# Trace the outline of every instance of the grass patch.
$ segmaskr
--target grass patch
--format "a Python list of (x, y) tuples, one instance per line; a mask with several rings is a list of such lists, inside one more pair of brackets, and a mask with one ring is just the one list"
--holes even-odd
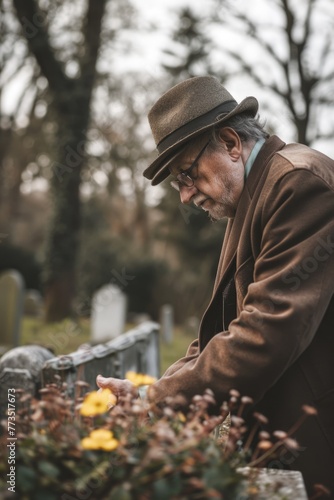
[[(21, 345), (34, 344), (42, 345), (52, 350), (57, 355), (68, 354), (78, 349), (80, 345), (90, 342), (90, 322), (89, 318), (81, 318), (76, 321), (68, 319), (58, 323), (46, 324), (42, 319), (38, 318), (24, 317), (22, 325)], [(175, 327), (173, 333), (173, 340), (169, 345), (160, 340), (160, 354), (161, 374), (163, 374), (167, 368), (180, 358), (184, 356), (189, 345), (194, 338), (185, 332), (181, 327)], [(127, 330), (134, 325), (127, 325), (126, 330)]]
[(185, 333), (183, 329), (179, 327), (175, 327), (173, 333), (173, 339), (170, 344), (166, 344), (161, 341), (160, 346), (160, 352), (161, 374), (163, 374), (167, 368), (180, 358), (185, 356), (187, 349), (190, 344), (194, 339), (191, 335)]
[(41, 318), (24, 317), (22, 324), (21, 345), (32, 344), (38, 344), (48, 348), (53, 351), (56, 355), (64, 354), (68, 354), (74, 351), (81, 345), (90, 341), (90, 323), (89, 319), (81, 318), (77, 321), (67, 319), (57, 323), (46, 324)]

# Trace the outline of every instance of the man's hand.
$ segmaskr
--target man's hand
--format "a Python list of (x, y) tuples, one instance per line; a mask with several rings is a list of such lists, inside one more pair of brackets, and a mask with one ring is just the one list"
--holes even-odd
[(96, 379), (97, 386), (101, 389), (110, 389), (114, 395), (118, 398), (124, 396), (130, 392), (137, 394), (137, 389), (134, 384), (130, 381), (125, 379), (119, 379), (110, 377), (106, 378), (99, 374)]

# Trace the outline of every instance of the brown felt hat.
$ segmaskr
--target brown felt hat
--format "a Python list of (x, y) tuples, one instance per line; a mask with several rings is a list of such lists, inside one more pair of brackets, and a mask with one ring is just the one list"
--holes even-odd
[(144, 171), (144, 176), (152, 181), (151, 185), (156, 185), (163, 181), (169, 174), (169, 166), (189, 140), (199, 135), (214, 126), (222, 123), (237, 114), (246, 112), (254, 117), (258, 110), (258, 100), (254, 97), (247, 97), (239, 105), (232, 96), (220, 83), (217, 78), (210, 76), (188, 78), (187, 79), (168, 90), (153, 106), (149, 112), (148, 119), (157, 148), (158, 156)]

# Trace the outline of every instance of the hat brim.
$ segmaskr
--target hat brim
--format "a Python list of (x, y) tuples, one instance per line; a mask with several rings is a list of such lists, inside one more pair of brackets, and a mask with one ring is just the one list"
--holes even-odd
[(184, 146), (188, 141), (203, 133), (238, 114), (243, 113), (248, 113), (254, 117), (255, 117), (258, 111), (258, 100), (254, 97), (250, 96), (241, 101), (232, 111), (221, 117), (201, 127), (194, 132), (192, 132), (173, 144), (162, 153), (147, 167), (143, 173), (144, 177), (150, 180), (152, 185), (157, 185), (165, 180), (170, 174), (169, 167), (175, 158), (180, 154), (182, 145)]

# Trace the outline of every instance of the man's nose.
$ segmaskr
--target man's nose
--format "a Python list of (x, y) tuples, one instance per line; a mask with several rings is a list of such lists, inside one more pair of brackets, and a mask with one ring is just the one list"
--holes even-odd
[(188, 204), (190, 203), (193, 196), (198, 193), (198, 191), (195, 185), (194, 185), (190, 187), (184, 186), (180, 186), (180, 198), (182, 203), (184, 204)]

